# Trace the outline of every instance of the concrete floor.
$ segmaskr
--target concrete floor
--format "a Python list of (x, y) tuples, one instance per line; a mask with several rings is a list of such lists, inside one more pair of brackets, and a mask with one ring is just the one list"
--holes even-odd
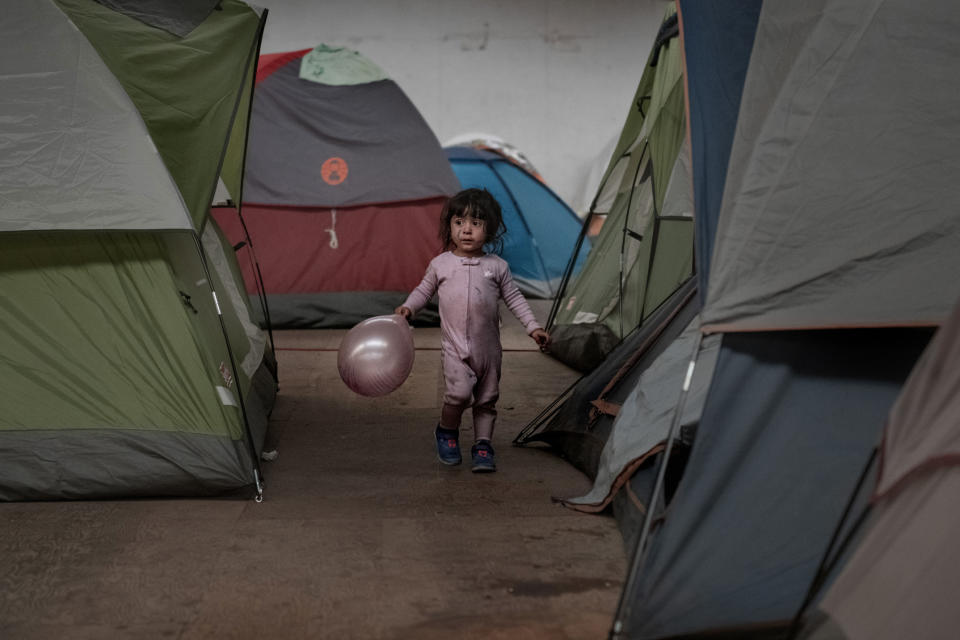
[[(279, 441), (279, 459), (265, 464), (265, 500), (155, 500), (0, 504), (0, 636), (3, 640), (150, 638), (385, 638), (601, 639), (607, 636), (627, 565), (614, 519), (577, 513), (551, 503), (551, 496), (575, 496), (587, 492), (591, 483), (568, 463), (541, 449), (511, 447), (511, 439), (533, 417), (578, 375), (539, 351), (507, 312), (503, 330), (505, 351), (500, 414), (495, 440), (500, 469), (496, 474), (472, 475), (467, 464), (451, 469), (437, 463), (431, 437), (442, 397), (437, 328), (414, 330), (417, 352), (414, 371), (400, 390), (381, 398), (363, 398), (346, 389), (336, 372), (336, 349), (345, 331), (275, 331), (282, 386), (270, 425)], [(469, 441), (469, 417), (463, 439)]]

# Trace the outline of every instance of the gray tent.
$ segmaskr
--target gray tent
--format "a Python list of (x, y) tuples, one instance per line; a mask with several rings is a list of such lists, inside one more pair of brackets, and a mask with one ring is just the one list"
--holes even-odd
[[(960, 61), (953, 35), (960, 24), (960, 11), (933, 3), (827, 1), (814, 3), (703, 3), (679, 2), (688, 82), (698, 238), (697, 260), (706, 300), (701, 316), (703, 336), (719, 335), (721, 343), (686, 470), (662, 520), (644, 523), (611, 634), (630, 638), (782, 636), (802, 604), (822, 556), (882, 432), (885, 417), (936, 325), (945, 320), (958, 294), (960, 221), (954, 210), (960, 191), (956, 179), (960, 100), (944, 78)], [(730, 110), (729, 97), (742, 94), (742, 99)]]
[[(618, 409), (608, 438), (601, 453), (593, 486), (585, 495), (564, 500), (564, 504), (581, 511), (598, 512), (605, 508), (638, 468), (651, 456), (663, 450), (671, 429), (680, 394), (689, 369), (690, 358), (696, 352), (700, 325), (698, 315), (690, 322), (681, 335), (667, 345), (663, 352), (642, 371), (622, 405)], [(693, 428), (699, 421), (707, 386), (711, 380), (720, 336), (708, 336), (700, 347), (700, 358), (680, 417), (680, 427)]]
[(871, 513), (853, 553), (809, 620), (809, 637), (816, 640), (840, 639), (895, 640), (908, 637), (954, 638), (960, 625), (955, 596), (960, 592), (960, 558), (957, 542), (960, 537), (960, 513), (955, 506), (960, 490), (960, 446), (960, 304), (948, 322), (941, 327), (908, 380), (889, 417), (881, 447), (877, 481), (871, 492)]
[[(700, 307), (692, 272), (693, 226), (689, 173), (689, 148), (684, 139), (682, 59), (676, 12), (669, 6), (645, 65), (621, 135), (591, 209), (591, 216), (607, 216), (601, 233), (591, 247), (584, 271), (573, 281), (567, 277), (548, 320), (554, 339), (551, 354), (587, 374), (562, 394), (516, 436), (515, 444), (545, 443), (598, 483), (587, 496), (559, 499), (569, 506), (590, 512), (612, 507), (627, 542), (634, 538), (643, 509), (631, 488), (644, 479), (663, 447), (669, 420), (657, 429), (639, 434), (640, 442), (616, 428), (616, 423), (641, 410), (662, 414), (676, 396), (663, 386), (657, 390), (639, 391), (641, 377), (660, 385), (668, 385), (666, 376), (682, 375), (692, 347), (670, 346), (689, 327)], [(659, 409), (646, 405), (650, 398)]]
[(626, 400), (634, 390), (640, 377), (674, 340), (682, 334), (696, 315), (698, 309), (695, 282), (691, 279), (652, 314), (645, 323), (630, 334), (598, 365), (558, 397), (520, 432), (513, 442), (519, 445), (542, 443), (547, 445), (593, 479), (599, 473), (601, 462), (601, 453), (610, 435), (613, 424)]

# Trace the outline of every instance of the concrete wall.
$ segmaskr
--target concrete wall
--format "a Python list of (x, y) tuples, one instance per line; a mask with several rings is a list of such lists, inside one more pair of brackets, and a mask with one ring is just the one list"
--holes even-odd
[(463, 133), (480, 132), (497, 135), (523, 150), (551, 187), (575, 209), (582, 208), (594, 189), (585, 185), (594, 167), (609, 160), (597, 158), (620, 131), (666, 5), (662, 0), (392, 0), (261, 0), (269, 12), (262, 48), (263, 53), (290, 51), (325, 43), (357, 49), (384, 69), (411, 98), (442, 143)]

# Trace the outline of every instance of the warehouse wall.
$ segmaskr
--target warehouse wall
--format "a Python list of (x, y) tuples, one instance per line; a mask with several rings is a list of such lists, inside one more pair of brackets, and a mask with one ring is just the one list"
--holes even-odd
[(639, 0), (521, 0), (507, 1), (485, 0), (264, 0), (269, 12), (262, 53), (293, 51), (323, 43), (356, 49), (381, 66), (406, 92), (443, 143), (461, 133), (482, 132), (500, 136), (522, 150), (557, 193), (576, 209), (587, 206), (592, 188), (584, 183), (597, 180), (595, 166), (605, 165), (611, 141), (620, 131), (666, 5), (663, 1)]

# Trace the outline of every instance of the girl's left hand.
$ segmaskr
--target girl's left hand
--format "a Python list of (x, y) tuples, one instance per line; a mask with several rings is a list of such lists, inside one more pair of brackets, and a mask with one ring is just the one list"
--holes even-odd
[(544, 329), (536, 329), (528, 335), (539, 345), (541, 351), (546, 351), (550, 343), (550, 336)]

